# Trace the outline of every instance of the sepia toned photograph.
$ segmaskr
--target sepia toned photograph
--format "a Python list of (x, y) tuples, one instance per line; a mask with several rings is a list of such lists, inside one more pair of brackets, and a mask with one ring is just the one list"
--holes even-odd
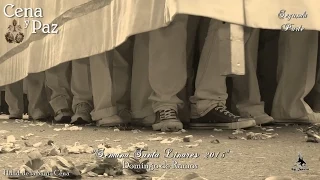
[(319, 0), (115, 0), (0, 0), (0, 179), (35, 180), (73, 179), (96, 180), (112, 179), (127, 180), (320, 180), (320, 45), (320, 5)]

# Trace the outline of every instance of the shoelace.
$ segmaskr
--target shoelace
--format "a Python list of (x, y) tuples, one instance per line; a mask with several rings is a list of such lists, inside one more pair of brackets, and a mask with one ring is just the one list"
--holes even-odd
[(232, 118), (237, 118), (241, 116), (237, 116), (232, 113), (225, 108), (227, 107), (222, 106), (219, 106), (215, 107), (215, 110), (225, 114), (226, 115)]
[(176, 119), (177, 119), (177, 115), (175, 110), (171, 109), (166, 109), (168, 110), (161, 110), (160, 113), (160, 120)]

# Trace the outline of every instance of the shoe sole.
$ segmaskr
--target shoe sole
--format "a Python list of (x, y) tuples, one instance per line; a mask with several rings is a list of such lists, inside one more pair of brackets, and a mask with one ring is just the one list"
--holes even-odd
[(246, 120), (248, 121), (243, 121), (232, 123), (190, 123), (190, 126), (188, 126), (192, 129), (210, 129), (214, 128), (221, 129), (229, 130), (242, 129), (248, 128), (256, 126), (256, 124), (255, 120)]
[(55, 118), (55, 122), (57, 123), (61, 123), (64, 124), (65, 123), (69, 124), (71, 121), (71, 116), (62, 116), (60, 120), (56, 120)]
[(265, 117), (257, 118), (253, 117), (253, 118), (256, 122), (257, 125), (263, 125), (270, 124), (274, 123), (274, 119), (271, 117)]

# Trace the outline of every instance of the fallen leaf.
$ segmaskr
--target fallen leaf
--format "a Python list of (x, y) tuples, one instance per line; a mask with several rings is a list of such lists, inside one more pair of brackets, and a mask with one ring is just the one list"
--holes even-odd
[(128, 147), (129, 148), (125, 151), (129, 152), (133, 152), (137, 150), (137, 149), (141, 149), (143, 151), (147, 151), (148, 149), (148, 145), (146, 143), (142, 142), (139, 142), (134, 144), (132, 143), (129, 144), (132, 146)]
[(85, 168), (80, 171), (82, 175), (83, 174), (89, 172), (98, 167), (99, 165), (95, 163), (90, 163), (86, 164)]
[(25, 146), (28, 147), (32, 147), (33, 145), (26, 141), (25, 143), (24, 141)]
[(9, 123), (6, 121), (1, 122), (4, 124), (5, 124)]
[(293, 178), (286, 176), (272, 176), (265, 179), (266, 180), (293, 180)]
[(215, 144), (219, 144), (221, 142), (217, 139), (213, 139), (215, 140), (211, 140), (210, 142)]
[(120, 139), (117, 139), (112, 141), (116, 142), (120, 142), (122, 140)]
[(186, 147), (191, 148), (199, 146), (198, 142), (197, 144), (187, 145), (186, 146)]
[(16, 142), (16, 138), (12, 135), (8, 135), (10, 136), (7, 136), (6, 141), (7, 139), (7, 143), (15, 143)]
[(213, 130), (217, 132), (219, 132), (224, 131), (222, 129), (218, 129), (214, 128)]
[(10, 133), (8, 132), (10, 131), (4, 130), (0, 130), (0, 134)]
[(200, 139), (193, 142), (199, 143), (202, 143), (202, 139)]
[(238, 134), (243, 134), (244, 132), (244, 130), (240, 129), (236, 129), (238, 130), (233, 130), (235, 131), (231, 134), (235, 135)]
[(151, 141), (162, 141), (164, 139), (161, 137), (156, 137), (154, 138), (149, 138), (146, 140)]
[(141, 131), (137, 129), (132, 130), (133, 133), (140, 133)]
[(274, 131), (274, 129), (268, 129), (265, 131), (270, 132)]
[(236, 136), (228, 136), (229, 139), (238, 139), (238, 137)]
[(40, 142), (33, 144), (33, 147), (37, 147), (36, 148), (41, 146), (42, 144), (42, 142)]
[(117, 127), (116, 129), (115, 127), (114, 132), (119, 132), (120, 131)]
[(47, 142), (47, 145), (53, 146), (54, 145), (54, 141), (50, 140)]
[(165, 144), (169, 144), (172, 143), (176, 141), (184, 141), (180, 138), (168, 138), (163, 140), (159, 143)]
[(34, 136), (34, 134), (30, 133), (25, 136), (27, 137)]

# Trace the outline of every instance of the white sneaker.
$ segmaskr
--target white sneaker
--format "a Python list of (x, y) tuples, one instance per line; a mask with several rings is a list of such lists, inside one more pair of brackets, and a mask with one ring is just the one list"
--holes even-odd
[(124, 120), (117, 115), (112, 115), (114, 116), (107, 117), (100, 120), (96, 121), (96, 126), (102, 126), (111, 127), (116, 126), (123, 125), (127, 123), (128, 122)]
[(255, 120), (257, 125), (261, 125), (268, 124), (274, 122), (274, 118), (270, 116), (264, 112), (251, 113), (247, 112), (240, 112), (241, 117), (252, 118)]

